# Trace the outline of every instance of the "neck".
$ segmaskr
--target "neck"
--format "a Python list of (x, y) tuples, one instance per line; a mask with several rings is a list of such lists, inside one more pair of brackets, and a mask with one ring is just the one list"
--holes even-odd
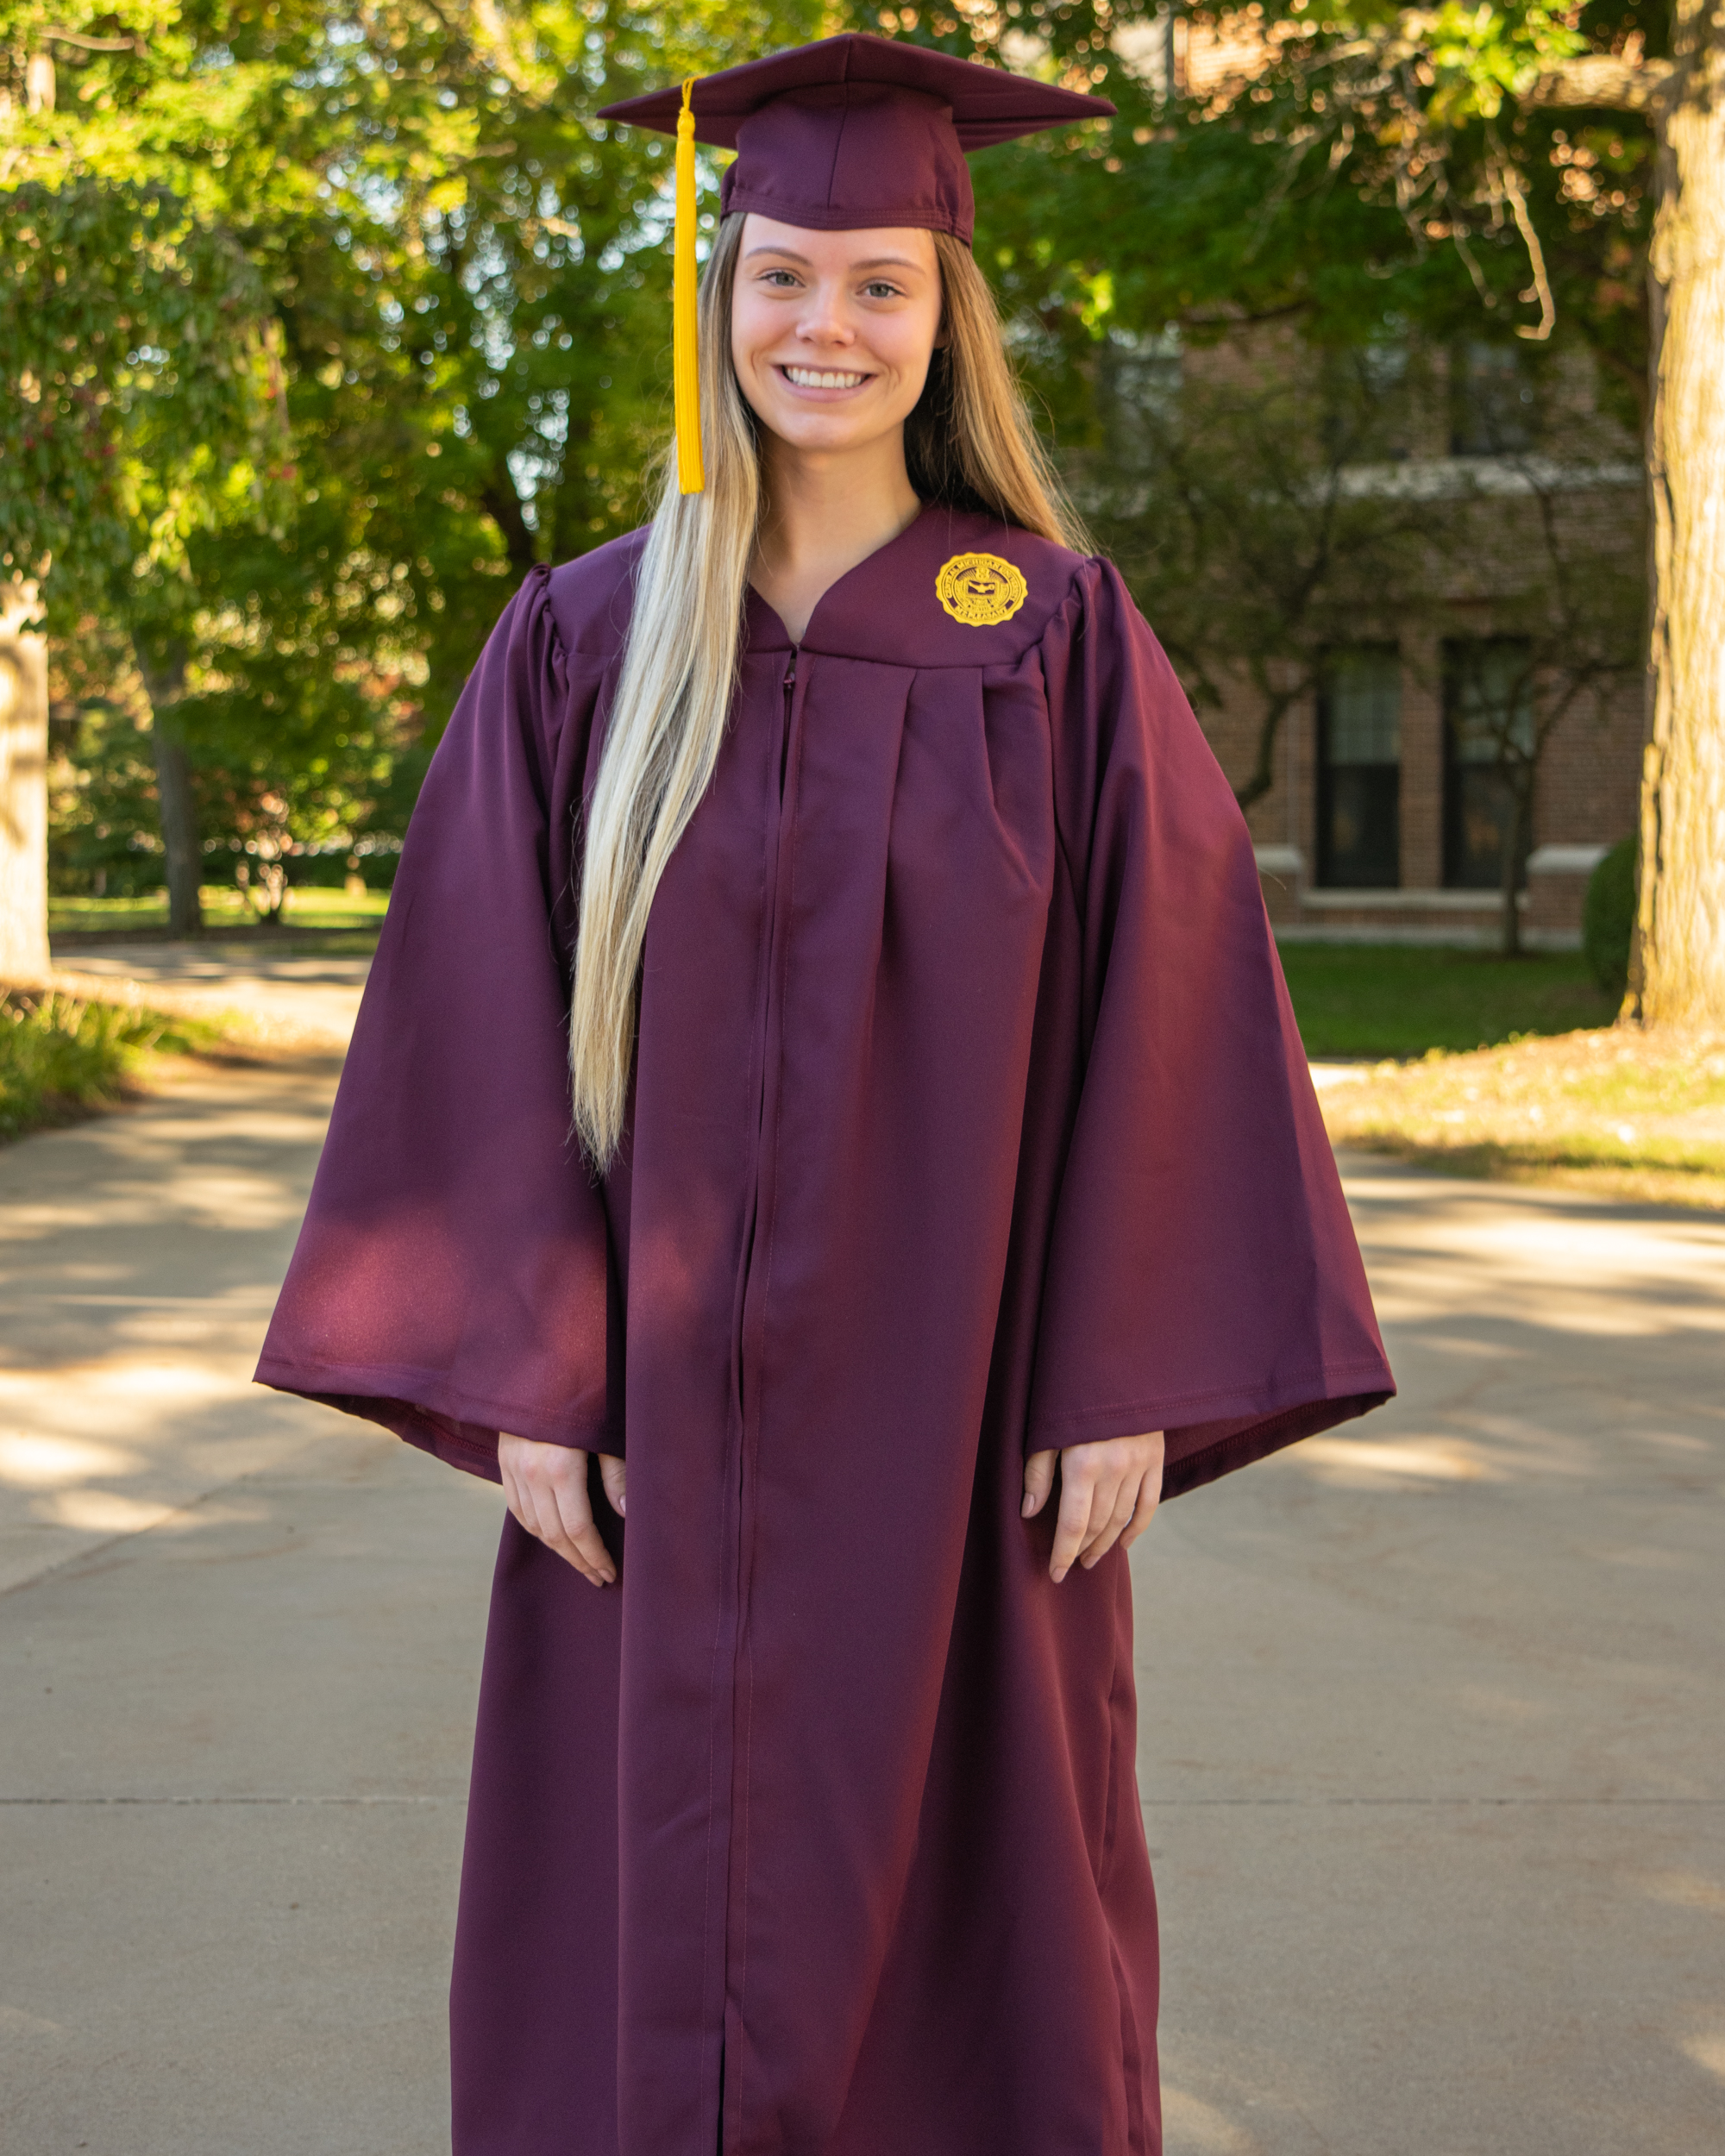
[(801, 451), (770, 435), (762, 439), (763, 508), (750, 581), (778, 614), (794, 641), (800, 641), (820, 596), (838, 579), (908, 528), (922, 509), (906, 470), (901, 431), (860, 449), (835, 454)]

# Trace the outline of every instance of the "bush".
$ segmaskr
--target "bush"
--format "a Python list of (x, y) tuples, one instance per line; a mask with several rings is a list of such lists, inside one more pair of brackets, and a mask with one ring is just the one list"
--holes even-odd
[(1582, 914), (1584, 950), (1595, 978), (1603, 990), (1620, 997), (1627, 988), (1629, 957), (1637, 898), (1639, 840), (1632, 835), (1612, 847), (1597, 863), (1589, 881)]
[(187, 1051), (214, 1037), (214, 1030), (203, 1021), (179, 1021), (144, 1009), (126, 1008), (26, 989), (0, 989), (0, 1144), (32, 1130), (62, 1123), (112, 1104), (123, 1095), (143, 1054), (154, 1047)]

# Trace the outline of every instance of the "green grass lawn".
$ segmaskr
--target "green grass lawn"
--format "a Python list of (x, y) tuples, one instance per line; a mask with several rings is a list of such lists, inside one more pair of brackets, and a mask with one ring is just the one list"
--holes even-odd
[(72, 998), (61, 993), (16, 990), (0, 993), (0, 1142), (100, 1111), (134, 1090), (153, 1053), (195, 1053), (220, 1044), (219, 1029), (205, 1022)]
[[(1580, 953), (1537, 953), (1511, 962), (1492, 953), (1458, 949), (1287, 943), (1280, 952), (1307, 1051), (1316, 1058), (1410, 1058), (1433, 1049), (1463, 1052), (1523, 1036), (1549, 1035), (1611, 1024), (1615, 1002), (1596, 988)], [(354, 896), (335, 887), (303, 887), (292, 892), (285, 920), (277, 928), (263, 929), (235, 887), (206, 885), (203, 893), (206, 934), (221, 938), (260, 937), (313, 949), (321, 936), (352, 939), (380, 927), (388, 894), (380, 891)], [(138, 899), (53, 899), (49, 931), (66, 956), (86, 938), (162, 936), (167, 928), (165, 897), (156, 894)]]
[(1468, 1051), (1526, 1036), (1552, 1035), (1612, 1024), (1616, 1001), (1596, 988), (1581, 953), (1535, 953), (1511, 961), (1490, 952), (1439, 948), (1288, 942), (1281, 946), (1281, 958), (1307, 1051), (1314, 1058), (1411, 1058), (1431, 1050)]
[[(388, 893), (376, 890), (354, 896), (334, 887), (304, 887), (291, 890), (281, 924), (265, 929), (243, 894), (231, 885), (204, 886), (201, 894), (205, 931), (222, 935), (256, 933), (273, 937), (378, 929), (386, 909)], [(50, 898), (49, 935), (58, 937), (165, 934), (168, 924), (166, 893), (158, 893), (135, 899)]]
[(1408, 1062), (1389, 1061), (1344, 1073), (1320, 1097), (1333, 1140), (1465, 1175), (1561, 1182), (1616, 1196), (1725, 1210), (1725, 1036), (1615, 1026)]

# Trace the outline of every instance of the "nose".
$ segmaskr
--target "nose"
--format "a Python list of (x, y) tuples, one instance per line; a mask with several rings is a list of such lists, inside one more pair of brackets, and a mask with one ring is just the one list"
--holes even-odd
[(841, 290), (836, 283), (822, 282), (813, 285), (797, 323), (796, 334), (801, 342), (826, 348), (850, 346), (856, 341), (856, 332), (848, 317)]

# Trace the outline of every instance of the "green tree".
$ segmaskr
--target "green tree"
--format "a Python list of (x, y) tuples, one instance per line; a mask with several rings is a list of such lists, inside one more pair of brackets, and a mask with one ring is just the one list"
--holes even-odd
[[(323, 839), (333, 804), (348, 827), (402, 814), (412, 778), (510, 588), (533, 562), (578, 553), (637, 521), (643, 468), (666, 429), (668, 358), (667, 144), (594, 122), (599, 104), (679, 72), (701, 72), (820, 27), (808, 0), (707, 0), (642, 13), (599, 1), (578, 9), (535, 0), (412, 0), (312, 10), (290, 0), (173, 0), (121, 11), (0, 6), (16, 82), (52, 47), (64, 95), (33, 114), (15, 97), (7, 125), (51, 191), (81, 184), (108, 197), (141, 177), (177, 204), (200, 245), (233, 249), (263, 297), (263, 358), (292, 447), (267, 516), (232, 485), (168, 560), (134, 553), (132, 585), (105, 602), (137, 617), (140, 666), (195, 762), (226, 774), (204, 797), (235, 803), (254, 784), (281, 805), (287, 848)], [(66, 584), (55, 620), (65, 635), (86, 600)], [(116, 297), (91, 286), (88, 315), (110, 320)]]
[(1562, 9), (1538, 0), (1414, 9), (1373, 0), (1271, 0), (1246, 12), (1200, 1), (1177, 10), (1181, 41), (1248, 33), (1233, 75), (1145, 82), (1162, 34), (1152, 10), (1095, 0), (1008, 0), (998, 11), (925, 12), (913, 32), (967, 50), (1029, 36), (1052, 68), (1105, 84), (1122, 110), (1111, 137), (991, 153), (1008, 175), (988, 227), (1012, 289), (1068, 353), (1068, 384), (1082, 377), (1070, 325), (1100, 335), (1107, 317), (1139, 334), (1176, 322), (1286, 317), (1318, 343), (1364, 335), (1388, 307), (1433, 335), (1456, 334), (1468, 317), (1492, 335), (1538, 349), (1569, 335), (1584, 338), (1626, 410), (1644, 423), (1653, 523), (1649, 749), (1644, 774), (1640, 912), (1629, 1006), (1647, 1021), (1725, 1018), (1725, 579), (1716, 505), (1725, 491), (1725, 402), (1717, 396), (1717, 353), (1725, 344), (1725, 8), (1719, 0), (1603, 0)]
[(50, 630), (61, 633), (91, 613), (120, 623), (154, 710), (152, 733), (172, 918), (182, 931), (197, 927), (199, 862), (188, 742), (175, 717), (199, 602), (191, 552), (198, 536), (267, 520), (281, 472), (280, 386), (264, 283), (196, 160), (175, 154), (174, 135), (204, 125), (218, 138), (274, 85), (240, 71), (207, 85), (196, 80), (200, 37), (183, 19), (135, 3), (112, 9), (49, 11), (31, 3), (0, 8), (0, 128), (11, 185), (0, 199), (0, 379), (11, 394), (0, 402), (0, 542), (14, 570), (43, 584)]

